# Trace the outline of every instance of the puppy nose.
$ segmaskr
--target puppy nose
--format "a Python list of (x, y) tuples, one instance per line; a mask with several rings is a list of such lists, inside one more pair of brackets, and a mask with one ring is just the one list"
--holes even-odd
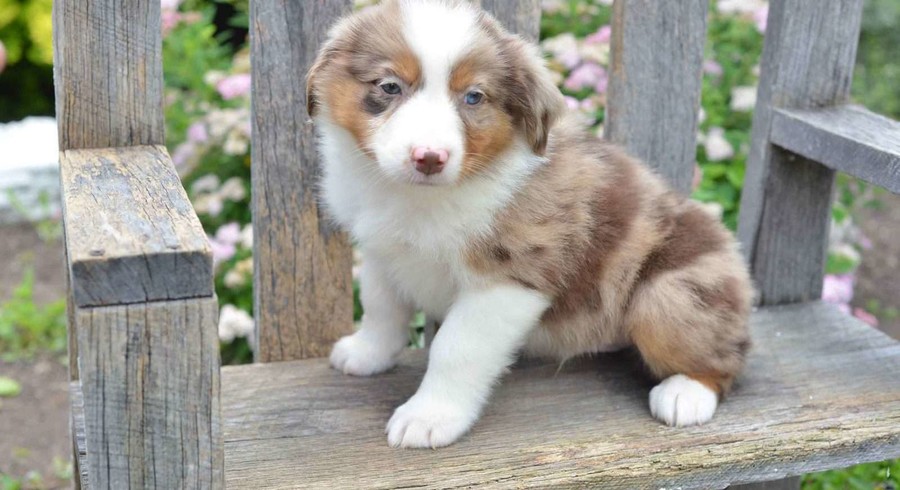
[(416, 166), (416, 170), (426, 175), (431, 175), (439, 173), (442, 171), (449, 158), (449, 154), (447, 150), (441, 149), (433, 149), (429, 147), (415, 147), (412, 152), (412, 159)]

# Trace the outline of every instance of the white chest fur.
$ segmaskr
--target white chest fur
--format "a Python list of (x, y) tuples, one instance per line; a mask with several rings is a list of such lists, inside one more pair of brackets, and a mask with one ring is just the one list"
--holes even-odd
[(454, 186), (418, 186), (392, 180), (380, 174), (376, 164), (358, 151), (352, 137), (343, 129), (321, 122), (321, 151), (324, 158), (322, 197), (330, 213), (352, 236), (366, 256), (379, 261), (381, 266), (390, 274), (397, 290), (418, 307), (433, 315), (442, 317), (461, 289), (478, 286), (481, 279), (466, 266), (465, 254), (469, 244), (475, 238), (490, 231), (496, 215), (508, 202), (527, 177), (542, 160), (534, 155), (522, 144), (515, 145), (495, 167), (495, 171), (474, 177)]

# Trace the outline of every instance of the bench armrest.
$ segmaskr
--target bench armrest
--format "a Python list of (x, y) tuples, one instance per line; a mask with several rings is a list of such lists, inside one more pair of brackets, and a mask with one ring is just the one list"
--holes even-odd
[(61, 151), (60, 160), (66, 247), (73, 299), (76, 306), (104, 306), (213, 296), (213, 265), (211, 247), (165, 148), (160, 146), (138, 146), (118, 148)]

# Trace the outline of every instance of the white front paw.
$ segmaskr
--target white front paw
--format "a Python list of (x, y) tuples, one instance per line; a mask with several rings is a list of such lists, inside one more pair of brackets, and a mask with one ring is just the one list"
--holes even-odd
[(457, 402), (437, 399), (427, 394), (418, 393), (396, 410), (385, 428), (390, 446), (408, 448), (436, 448), (450, 445), (468, 431), (477, 419), (479, 411), (478, 407), (468, 407)]
[(395, 344), (366, 337), (361, 332), (341, 338), (334, 346), (330, 356), (330, 362), (332, 367), (348, 375), (363, 376), (368, 376), (384, 372), (395, 366), (397, 355), (402, 351), (403, 347), (397, 348)]
[(681, 427), (702, 424), (709, 421), (714, 415), (718, 402), (718, 394), (700, 382), (682, 374), (678, 374), (668, 378), (651, 390), (649, 396), (650, 409), (653, 416), (671, 426)]

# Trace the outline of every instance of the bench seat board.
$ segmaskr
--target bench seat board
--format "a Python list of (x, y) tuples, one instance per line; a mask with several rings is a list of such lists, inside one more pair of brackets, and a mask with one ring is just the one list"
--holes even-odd
[(409, 352), (392, 372), (371, 378), (351, 378), (328, 368), (326, 359), (222, 368), (226, 482), (229, 488), (460, 488), (484, 484), (508, 488), (599, 485), (605, 488), (723, 488), (730, 484), (762, 481), (900, 455), (900, 343), (825, 304), (811, 303), (759, 310), (752, 319), (754, 346), (746, 372), (709, 425), (674, 430), (651, 419), (646, 400), (652, 384), (634, 354), (625, 352), (557, 365), (531, 361), (521, 363), (507, 376), (472, 433), (453, 446), (438, 451), (389, 449), (382, 431), (393, 409), (414, 393), (424, 369), (425, 352)]

